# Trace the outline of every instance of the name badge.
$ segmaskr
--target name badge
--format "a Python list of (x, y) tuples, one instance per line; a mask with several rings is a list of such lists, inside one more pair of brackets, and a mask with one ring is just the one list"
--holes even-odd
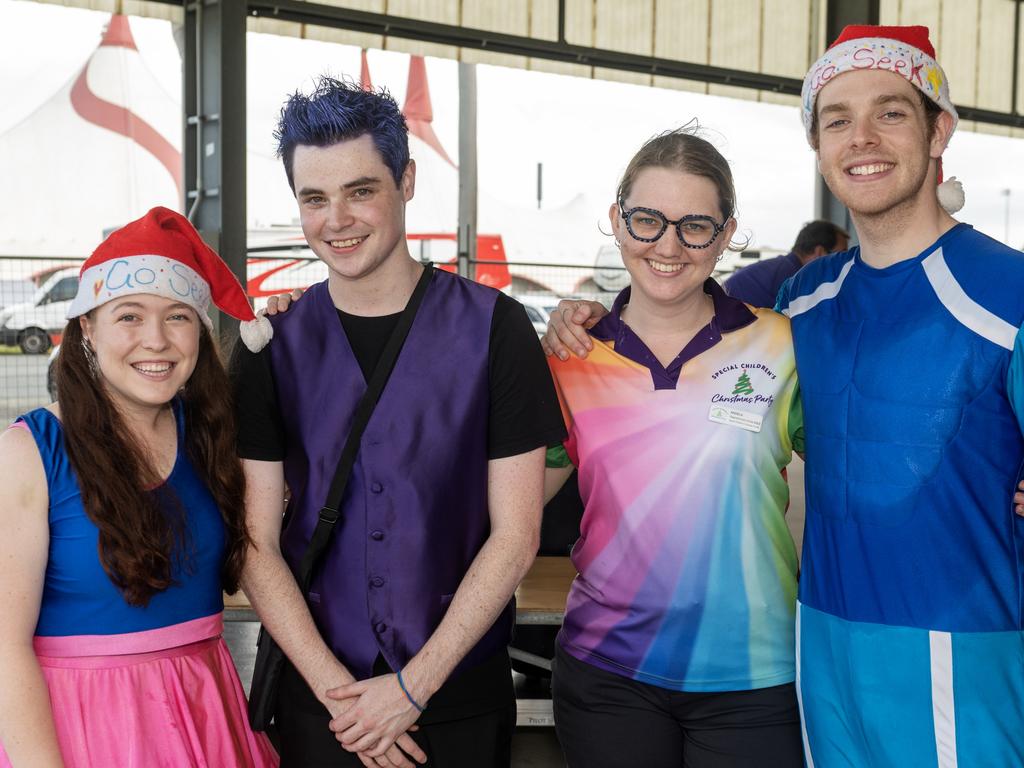
[(708, 418), (713, 422), (733, 426), (756, 433), (760, 432), (763, 420), (762, 416), (737, 409), (715, 404), (711, 406)]

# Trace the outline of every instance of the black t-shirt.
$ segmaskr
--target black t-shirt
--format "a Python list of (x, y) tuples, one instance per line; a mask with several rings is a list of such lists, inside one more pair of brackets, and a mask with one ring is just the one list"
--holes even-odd
[[(488, 362), (489, 387), (488, 459), (502, 458), (527, 452), (541, 446), (559, 444), (565, 437), (564, 424), (546, 362), (534, 329), (521, 304), (504, 294), (499, 294), (492, 315)], [(241, 458), (266, 461), (281, 461), (285, 454), (284, 429), (278, 405), (268, 347), (254, 354), (240, 343), (235, 346), (231, 366), (238, 430), (238, 453)], [(339, 319), (365, 379), (369, 378), (401, 313), (372, 317), (352, 315), (338, 310)]]
[[(488, 460), (521, 454), (542, 446), (560, 444), (567, 435), (548, 368), (535, 331), (521, 304), (504, 294), (499, 294), (493, 311), (490, 332), (488, 369), (489, 389)], [(253, 354), (240, 343), (235, 348), (230, 365), (238, 426), (238, 453), (241, 458), (268, 461), (282, 461), (285, 455), (284, 427), (278, 406), (269, 348)], [(508, 705), (510, 672), (507, 658), (502, 655), (449, 680), (432, 698), (432, 715), (440, 720), (457, 719)], [(400, 314), (373, 317), (357, 316), (338, 310), (339, 319), (365, 379), (369, 379)]]

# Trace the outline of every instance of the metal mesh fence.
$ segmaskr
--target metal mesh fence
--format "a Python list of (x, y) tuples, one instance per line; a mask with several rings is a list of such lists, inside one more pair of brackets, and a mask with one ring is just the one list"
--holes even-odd
[[(6, 424), (20, 414), (51, 401), (50, 371), (65, 323), (68, 306), (76, 291), (81, 260), (45, 258), (4, 258), (0, 258), (0, 423)], [(467, 265), (469, 275), (480, 282), (501, 289), (522, 302), (538, 334), (546, 328), (548, 315), (562, 298), (591, 298), (609, 305), (618, 291), (628, 283), (628, 275), (622, 266), (589, 266), (479, 260)], [(324, 280), (327, 275), (326, 267), (306, 250), (294, 249), (249, 256), (247, 292), (258, 310), (270, 296)], [(456, 271), (454, 262), (435, 264), (440, 269)]]
[(6, 424), (19, 414), (50, 401), (47, 384), (49, 360), (64, 325), (68, 303), (76, 293), (81, 260), (45, 258), (0, 258), (0, 418)]

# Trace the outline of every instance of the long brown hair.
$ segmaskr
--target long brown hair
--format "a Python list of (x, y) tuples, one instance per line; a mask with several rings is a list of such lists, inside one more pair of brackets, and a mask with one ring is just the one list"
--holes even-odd
[[(76, 475), (86, 513), (99, 530), (99, 558), (105, 571), (130, 605), (145, 606), (155, 594), (173, 585), (175, 564), (189, 564), (190, 550), (181, 503), (159, 503), (158, 495), (144, 490), (161, 481), (138, 441), (133, 437), (86, 358), (80, 321), (76, 318), (67, 323), (56, 366), (55, 379), (66, 451)], [(186, 454), (218, 505), (225, 527), (226, 552), (221, 574), (222, 587), (231, 594), (237, 590), (246, 549), (250, 542), (244, 519), (245, 479), (235, 451), (235, 424), (228, 379), (208, 330), (201, 324), (197, 365), (181, 394), (184, 408)], [(174, 493), (168, 485), (163, 492)]]

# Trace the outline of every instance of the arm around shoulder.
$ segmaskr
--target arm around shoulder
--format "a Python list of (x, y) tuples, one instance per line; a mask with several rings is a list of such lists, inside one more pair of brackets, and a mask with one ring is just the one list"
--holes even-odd
[(19, 766), (63, 766), (47, 686), (33, 649), (32, 641), (39, 615), (48, 556), (49, 537), (47, 481), (38, 450), (30, 432), (21, 428), (11, 428), (0, 434), (0, 464), (5, 470), (6, 480), (0, 487), (0, 525), (5, 533), (0, 539), (0, 614), (5, 618), (0, 624), (0, 740), (13, 764)]

